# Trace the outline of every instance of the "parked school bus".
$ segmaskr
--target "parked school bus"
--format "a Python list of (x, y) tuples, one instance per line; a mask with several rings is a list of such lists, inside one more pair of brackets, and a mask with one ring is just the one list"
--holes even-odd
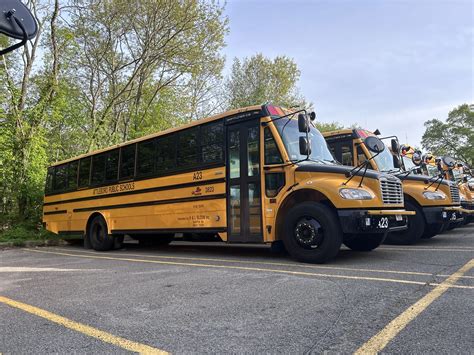
[(471, 169), (465, 164), (461, 162), (457, 162), (451, 173), (448, 173), (452, 180), (456, 182), (458, 185), (460, 192), (461, 205), (464, 211), (463, 215), (464, 219), (463, 224), (471, 223), (474, 219), (474, 183), (469, 183), (469, 179), (472, 175)]
[[(414, 244), (422, 238), (431, 238), (440, 233), (449, 226), (450, 220), (459, 220), (460, 202), (459, 191), (456, 185), (444, 179), (432, 180), (429, 176), (413, 174), (418, 168), (420, 156), (413, 160), (407, 157), (406, 147), (401, 149), (397, 139), (392, 139), (391, 150), (387, 149), (378, 154), (371, 152), (363, 141), (368, 137), (376, 135), (372, 132), (362, 129), (347, 129), (329, 132), (323, 134), (331, 150), (336, 158), (344, 164), (357, 166), (366, 163), (371, 169), (395, 175), (402, 180), (404, 193), (405, 209), (417, 213), (408, 218), (408, 226), (407, 230), (390, 233), (387, 238), (388, 242), (396, 244)], [(398, 154), (400, 150), (404, 151), (400, 160)]]
[(314, 126), (305, 111), (292, 112), (269, 105), (234, 110), (112, 147), (57, 163), (48, 169), (43, 221), (47, 229), (56, 233), (84, 235), (85, 245), (101, 251), (119, 247), (125, 235), (159, 244), (169, 243), (175, 237), (192, 234), (196, 239), (213, 237), (228, 243), (270, 243), (281, 241), (293, 257), (304, 262), (324, 262), (335, 256), (343, 243), (355, 250), (371, 250), (377, 247), (389, 231), (406, 229), (407, 215), (414, 213), (403, 209), (403, 191), (400, 180), (392, 175), (372, 171), (362, 172), (335, 162), (321, 134)]

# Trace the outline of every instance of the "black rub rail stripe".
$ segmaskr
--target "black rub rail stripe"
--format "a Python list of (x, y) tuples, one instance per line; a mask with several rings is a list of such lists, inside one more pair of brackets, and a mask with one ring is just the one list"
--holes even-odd
[(112, 234), (151, 234), (158, 233), (156, 234), (165, 233), (175, 233), (198, 232), (226, 232), (228, 228), (224, 227), (198, 227), (194, 228), (180, 228), (158, 229), (148, 229), (126, 230), (111, 230)]
[(194, 201), (211, 200), (227, 198), (225, 194), (218, 194), (216, 195), (212, 195), (196, 197), (192, 197), (172, 199), (153, 201), (149, 201), (133, 203), (112, 205), (104, 206), (99, 206), (84, 208), (80, 208), (72, 210), (75, 212), (81, 212), (94, 211), (125, 208), (141, 207), (146, 206), (158, 205), (176, 203), (190, 202)]
[(55, 211), (52, 211), (44, 212), (44, 215), (48, 215), (63, 214), (67, 213), (67, 210), (59, 210)]
[(119, 196), (130, 195), (152, 192), (169, 190), (190, 187), (202, 185), (206, 185), (216, 183), (221, 183), (225, 182), (225, 178), (217, 178), (219, 179), (202, 180), (194, 182), (163, 186), (151, 188), (136, 190), (127, 191), (116, 193), (109, 194), (105, 195), (98, 195), (79, 198), (44, 203), (43, 206), (47, 206), (67, 203), (84, 201), (97, 199), (110, 198)]

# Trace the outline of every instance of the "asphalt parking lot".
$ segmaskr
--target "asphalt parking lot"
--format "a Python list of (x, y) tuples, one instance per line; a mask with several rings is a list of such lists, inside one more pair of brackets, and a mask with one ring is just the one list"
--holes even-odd
[(270, 353), (366, 353), (380, 351), (388, 353), (474, 353), (473, 317), (474, 311), (474, 225), (460, 228), (413, 246), (383, 246), (368, 254), (343, 249), (335, 260), (325, 265), (300, 264), (281, 254), (274, 254), (266, 246), (175, 243), (163, 248), (146, 248), (127, 243), (124, 249), (105, 253), (99, 253), (76, 246), (0, 250), (0, 353), (128, 353), (132, 352), (209, 353)]

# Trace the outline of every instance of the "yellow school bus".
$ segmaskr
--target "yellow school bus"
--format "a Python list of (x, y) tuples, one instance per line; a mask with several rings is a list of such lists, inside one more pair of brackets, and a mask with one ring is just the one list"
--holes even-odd
[(463, 207), (464, 211), (463, 215), (464, 219), (463, 224), (471, 223), (474, 219), (474, 183), (469, 183), (469, 179), (472, 173), (470, 168), (465, 164), (461, 162), (457, 162), (455, 167), (452, 171), (447, 173), (450, 178), (457, 183), (460, 191), (461, 206)]
[(285, 247), (294, 258), (306, 262), (325, 262), (337, 254), (342, 243), (356, 250), (372, 250), (379, 245), (389, 231), (406, 229), (407, 215), (414, 213), (403, 209), (403, 190), (400, 180), (392, 175), (371, 171), (358, 171), (335, 162), (321, 134), (314, 126), (307, 111), (290, 111), (270, 105), (263, 105), (234, 110), (98, 151), (54, 164), (48, 169), (43, 217), (46, 228), (54, 233), (79, 235), (85, 237), (85, 245), (101, 251), (119, 247), (126, 235), (138, 240), (162, 244), (168, 243), (175, 238), (190, 236), (195, 240), (214, 238), (229, 243), (273, 243), (282, 241)]
[[(367, 161), (371, 169), (396, 175), (403, 183), (405, 206), (406, 210), (415, 211), (415, 215), (409, 217), (408, 229), (388, 234), (387, 241), (394, 244), (414, 244), (422, 238), (431, 238), (446, 229), (452, 221), (460, 220), (460, 203), (459, 190), (455, 184), (445, 179), (440, 179), (436, 181), (428, 176), (414, 174), (418, 169), (419, 162), (415, 163), (407, 157), (414, 152), (406, 146), (399, 147), (396, 137), (391, 141), (391, 148), (383, 151), (379, 154), (373, 154), (363, 142), (368, 137), (376, 135), (372, 132), (362, 129), (344, 129), (323, 134), (334, 156), (344, 164), (356, 166)], [(400, 161), (397, 152), (402, 152)]]

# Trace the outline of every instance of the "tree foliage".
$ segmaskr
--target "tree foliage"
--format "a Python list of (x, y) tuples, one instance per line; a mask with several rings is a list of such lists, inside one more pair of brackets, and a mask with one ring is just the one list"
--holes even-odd
[(436, 119), (429, 120), (425, 124), (425, 130), (421, 141), (423, 148), (431, 152), (436, 155), (449, 155), (456, 159), (466, 162), (472, 166), (474, 165), (474, 112), (469, 110), (469, 104), (463, 104), (453, 109), (449, 114), (446, 122)]
[(231, 73), (226, 82), (226, 89), (229, 108), (235, 108), (261, 104), (269, 102), (273, 104), (289, 108), (296, 106), (301, 107), (306, 106), (306, 103), (298, 92), (296, 85), (300, 76), (300, 72), (296, 64), (292, 59), (285, 56), (278, 56), (272, 60), (259, 53), (249, 58), (240, 59), (235, 58), (232, 66)]
[[(39, 222), (46, 166), (53, 162), (208, 115), (220, 109), (220, 101), (216, 83), (221, 82), (224, 57), (220, 54), (228, 28), (223, 6), (215, 1), (193, 0), (172, 1), (164, 0), (127, 1), (121, 0), (66, 0), (32, 0), (27, 3), (39, 26), (38, 35), (22, 49), (0, 58), (0, 176), (0, 227), (19, 221)], [(5, 47), (9, 41), (0, 35), (0, 46)]]

